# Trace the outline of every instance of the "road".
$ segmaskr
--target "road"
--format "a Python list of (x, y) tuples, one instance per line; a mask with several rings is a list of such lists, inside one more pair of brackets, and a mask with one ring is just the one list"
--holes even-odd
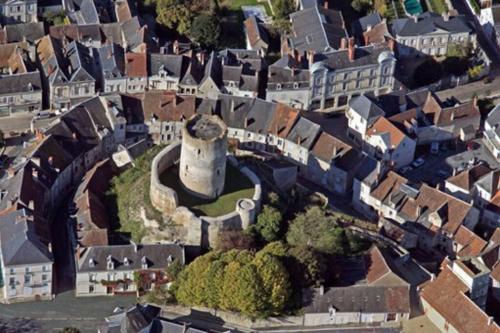
[[(59, 295), (52, 301), (22, 303), (5, 305), (0, 303), (0, 321), (11, 320), (22, 318), (24, 323), (39, 324), (42, 328), (42, 332), (57, 332), (63, 328), (70, 326), (78, 328), (83, 332), (96, 332), (99, 324), (103, 321), (105, 317), (111, 315), (116, 307), (120, 307), (127, 308), (135, 305), (136, 300), (135, 296), (94, 297), (78, 298), (74, 297), (73, 290)], [(40, 332), (40, 330), (36, 330), (32, 332)]]

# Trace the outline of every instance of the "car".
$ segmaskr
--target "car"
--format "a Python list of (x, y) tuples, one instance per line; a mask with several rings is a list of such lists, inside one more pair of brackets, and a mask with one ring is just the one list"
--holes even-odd
[(448, 178), (449, 174), (449, 172), (443, 169), (441, 169), (436, 172), (437, 176), (438, 176), (442, 178)]
[(422, 157), (420, 157), (418, 158), (411, 163), (411, 166), (415, 168), (419, 168), (421, 166), (425, 163), (425, 159)]
[(408, 166), (405, 166), (399, 169), (399, 172), (402, 174), (404, 174), (412, 170), (413, 169), (410, 165), (406, 165)]
[(40, 111), (34, 116), (34, 120), (38, 120), (50, 118), (56, 115), (53, 112), (49, 111)]

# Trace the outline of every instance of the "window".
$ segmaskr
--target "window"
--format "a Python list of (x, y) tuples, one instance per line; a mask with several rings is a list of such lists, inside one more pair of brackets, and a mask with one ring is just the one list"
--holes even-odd
[(43, 267), (42, 265), (42, 270), (43, 272), (47, 272), (48, 271), (48, 267), (44, 265)]
[(47, 275), (46, 274), (42, 274), (42, 282), (46, 282), (47, 280)]
[(10, 277), (9, 281), (9, 285), (15, 285), (16, 281), (15, 282), (15, 277)]
[(25, 273), (29, 273), (31, 271), (30, 267), (25, 267)]
[(89, 285), (89, 293), (93, 293), (94, 291), (94, 286), (93, 285)]
[(282, 89), (282, 85), (281, 84), (277, 84), (276, 87), (277, 90), (281, 90)]
[(29, 284), (31, 281), (31, 275), (25, 275), (24, 278), (24, 282), (25, 284)]
[(15, 270), (12, 268), (10, 268), (10, 273), (11, 275), (15, 274)]

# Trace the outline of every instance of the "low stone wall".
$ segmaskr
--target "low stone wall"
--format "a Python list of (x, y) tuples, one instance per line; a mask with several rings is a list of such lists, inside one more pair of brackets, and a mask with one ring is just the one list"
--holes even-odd
[(180, 142), (175, 142), (163, 149), (153, 160), (151, 170), (150, 193), (151, 204), (157, 209), (162, 212), (170, 215), (173, 214), (178, 206), (178, 197), (176, 191), (162, 184), (159, 177), (164, 171), (173, 165), (178, 159), (180, 155), (180, 150), (181, 146)]
[(180, 155), (181, 146), (180, 142), (174, 142), (165, 148), (153, 159), (151, 173), (151, 177), (150, 196), (153, 206), (165, 214), (171, 217), (172, 225), (168, 227), (170, 233), (187, 244), (194, 245), (200, 245), (204, 247), (214, 246), (217, 242), (218, 237), (221, 231), (230, 230), (243, 230), (249, 227), (254, 221), (260, 209), (262, 193), (261, 181), (249, 168), (240, 166), (236, 158), (228, 154), (227, 159), (230, 164), (240, 170), (240, 172), (252, 182), (254, 186), (254, 193), (252, 198), (243, 198), (237, 201), (234, 211), (224, 215), (216, 217), (203, 216), (197, 217), (187, 208), (179, 205), (178, 197), (175, 190), (162, 184), (159, 177), (162, 173), (173, 165), (178, 159)]

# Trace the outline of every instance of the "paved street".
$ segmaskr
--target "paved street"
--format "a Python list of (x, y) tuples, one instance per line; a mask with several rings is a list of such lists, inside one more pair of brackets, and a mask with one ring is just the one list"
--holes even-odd
[[(98, 326), (106, 316), (110, 315), (116, 307), (129, 307), (135, 304), (136, 298), (132, 296), (99, 297), (75, 298), (73, 292), (71, 291), (59, 295), (52, 301), (23, 303), (6, 305), (0, 304), (0, 319), (24, 318), (24, 322), (34, 321), (33, 325), (39, 324), (42, 328), (42, 332), (56, 332), (64, 327), (71, 326), (79, 328), (83, 332), (96, 332)], [(36, 330), (32, 332), (41, 332)]]

